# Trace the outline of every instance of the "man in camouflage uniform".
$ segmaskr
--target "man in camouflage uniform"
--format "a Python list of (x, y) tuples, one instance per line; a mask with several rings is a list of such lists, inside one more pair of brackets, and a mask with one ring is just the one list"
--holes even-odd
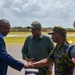
[(51, 52), (47, 58), (42, 60), (41, 61), (30, 64), (31, 67), (41, 67), (51, 63), (52, 62), (56, 63), (55, 64), (55, 75), (73, 75), (73, 70), (75, 65), (74, 64), (70, 59), (69, 61), (68, 55), (67, 57), (66, 51), (69, 45), (66, 41), (66, 30), (64, 28), (60, 27), (54, 27), (53, 31), (48, 34), (52, 34), (52, 38), (55, 43), (57, 43), (55, 49), (51, 51)]

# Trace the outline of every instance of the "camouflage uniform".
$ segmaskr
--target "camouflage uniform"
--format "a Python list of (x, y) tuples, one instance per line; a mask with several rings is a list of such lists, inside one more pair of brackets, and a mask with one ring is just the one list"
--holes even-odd
[[(65, 40), (62, 46), (58, 48), (56, 44), (56, 46), (55, 49), (51, 51), (51, 52), (47, 58), (49, 61), (53, 61), (55, 64), (55, 75), (73, 75), (73, 71), (75, 64), (74, 66), (74, 62), (73, 64), (70, 59), (68, 57), (66, 53), (66, 51), (69, 45), (66, 41), (67, 40)], [(55, 27), (53, 31), (54, 32), (48, 33), (50, 34), (57, 33), (55, 32), (60, 33), (62, 34), (65, 39), (66, 37), (66, 33), (65, 29), (64, 29), (60, 27)]]

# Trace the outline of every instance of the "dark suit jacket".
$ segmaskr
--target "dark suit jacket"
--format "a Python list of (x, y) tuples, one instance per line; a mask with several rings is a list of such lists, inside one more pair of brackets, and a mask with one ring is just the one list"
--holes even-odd
[(1, 37), (0, 40), (0, 75), (6, 75), (7, 73), (7, 69), (8, 65), (15, 69), (20, 71), (24, 66), (24, 64), (19, 61), (15, 59), (10, 55), (7, 53), (5, 43), (3, 39)]

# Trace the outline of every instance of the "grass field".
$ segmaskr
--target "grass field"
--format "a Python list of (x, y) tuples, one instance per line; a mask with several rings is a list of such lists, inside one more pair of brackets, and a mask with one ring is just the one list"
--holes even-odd
[[(24, 42), (27, 36), (31, 34), (30, 32), (10, 32), (7, 37), (5, 37), (6, 46), (7, 45), (23, 45)], [(73, 36), (67, 36), (67, 38), (69, 41), (73, 41), (75, 44), (75, 37)], [(75, 34), (75, 32), (71, 32), (73, 33), (67, 33), (70, 34)], [(42, 32), (45, 34), (47, 34), (47, 32)]]

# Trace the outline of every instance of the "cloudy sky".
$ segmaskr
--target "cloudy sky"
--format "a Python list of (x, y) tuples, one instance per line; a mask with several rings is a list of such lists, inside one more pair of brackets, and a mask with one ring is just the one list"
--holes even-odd
[(73, 23), (75, 19), (75, 0), (0, 0), (0, 19), (4, 18), (9, 20), (11, 24), (11, 26), (21, 26), (25, 27), (29, 25), (34, 21), (38, 21), (41, 22), (43, 28), (44, 27), (48, 27), (61, 26), (67, 28), (73, 28)]

